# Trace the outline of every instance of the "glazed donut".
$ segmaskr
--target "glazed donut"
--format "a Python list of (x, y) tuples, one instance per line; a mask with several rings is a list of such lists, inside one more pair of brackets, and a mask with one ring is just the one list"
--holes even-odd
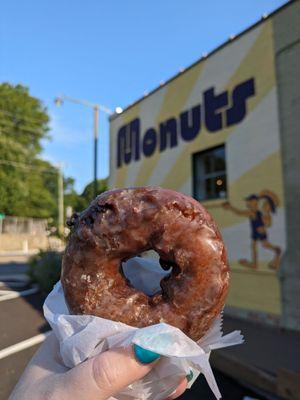
[[(74, 314), (89, 314), (139, 327), (165, 322), (179, 328), (194, 341), (200, 339), (210, 327), (214, 319), (223, 310), (229, 282), (229, 272), (226, 250), (218, 229), (213, 219), (199, 202), (178, 192), (157, 187), (143, 187), (108, 191), (98, 196), (84, 212), (73, 217), (71, 224), (73, 228), (63, 258), (61, 282), (70, 312)], [(168, 270), (172, 266), (171, 275), (161, 281), (161, 292), (151, 297), (131, 286), (122, 273), (122, 262), (152, 248), (159, 254), (161, 267)]]

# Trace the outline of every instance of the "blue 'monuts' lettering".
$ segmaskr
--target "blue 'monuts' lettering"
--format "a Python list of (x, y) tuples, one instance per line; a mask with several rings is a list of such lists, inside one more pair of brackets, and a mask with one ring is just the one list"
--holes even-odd
[(153, 127), (148, 128), (141, 139), (140, 130), (140, 119), (136, 118), (129, 123), (120, 128), (117, 135), (117, 168), (121, 167), (123, 163), (128, 164), (133, 161), (139, 160), (142, 152), (145, 157), (151, 157), (158, 148), (160, 152), (178, 145), (178, 134), (185, 141), (193, 141), (201, 131), (202, 123), (203, 119), (208, 132), (215, 132), (240, 122), (245, 118), (247, 111), (247, 99), (255, 94), (255, 83), (253, 77), (239, 84), (233, 89), (231, 94), (225, 91), (216, 95), (214, 86), (208, 89), (203, 93), (203, 105), (198, 104), (190, 109), (183, 112), (179, 115), (178, 120), (174, 117), (160, 123), (159, 126), (159, 136), (156, 129)]
[(177, 122), (175, 118), (171, 118), (164, 122), (160, 123), (160, 152), (164, 151), (167, 147), (171, 148), (177, 146)]
[(204, 100), (205, 118), (205, 122), (207, 129), (211, 132), (215, 132), (222, 129), (223, 125), (222, 122), (222, 110), (228, 103), (228, 93), (224, 92), (218, 95), (215, 95), (214, 88), (210, 88), (204, 92)]
[(226, 122), (228, 126), (238, 123), (243, 120), (246, 115), (246, 102), (247, 98), (255, 94), (254, 79), (250, 79), (241, 83), (235, 87), (232, 93), (232, 106), (226, 112)]
[(150, 157), (154, 152), (156, 148), (157, 144), (157, 134), (155, 129), (153, 128), (151, 128), (147, 130), (143, 138), (142, 149), (143, 149), (143, 153), (146, 157)]
[(132, 160), (136, 161), (140, 159), (140, 119), (135, 119), (128, 124), (119, 129), (117, 143), (117, 167), (121, 166), (124, 161), (128, 165)]
[(197, 105), (190, 110), (184, 112), (180, 114), (180, 128), (182, 140), (189, 141), (194, 140), (200, 131), (201, 127), (201, 105)]

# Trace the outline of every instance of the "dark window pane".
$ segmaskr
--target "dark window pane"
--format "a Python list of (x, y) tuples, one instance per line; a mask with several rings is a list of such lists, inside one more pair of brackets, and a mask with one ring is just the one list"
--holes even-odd
[(204, 171), (205, 173), (209, 173), (212, 172), (212, 162), (211, 155), (209, 154), (207, 154), (203, 156)]
[(205, 198), (210, 199), (214, 198), (214, 180), (213, 178), (209, 178), (205, 180), (205, 190), (206, 188)]
[(227, 192), (226, 171), (225, 146), (203, 152), (197, 153), (193, 155), (193, 167), (194, 197), (199, 200), (203, 200), (221, 198), (226, 198)]
[(200, 200), (204, 198), (204, 194), (202, 189), (201, 191), (201, 185), (199, 181), (195, 182), (194, 183), (194, 197), (198, 200)]
[(225, 153), (224, 149), (217, 149), (213, 151), (211, 155), (213, 162), (213, 172), (224, 171), (225, 169)]

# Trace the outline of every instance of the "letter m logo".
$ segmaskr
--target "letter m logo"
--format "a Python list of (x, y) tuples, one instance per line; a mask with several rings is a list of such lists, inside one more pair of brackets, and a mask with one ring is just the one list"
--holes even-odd
[(121, 167), (123, 163), (128, 164), (133, 160), (140, 160), (140, 120), (137, 118), (119, 129), (117, 139), (117, 168)]

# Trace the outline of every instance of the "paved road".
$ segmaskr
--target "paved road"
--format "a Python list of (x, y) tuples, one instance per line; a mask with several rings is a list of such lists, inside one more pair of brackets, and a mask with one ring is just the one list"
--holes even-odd
[(0, 318), (1, 322), (0, 329), (0, 350), (34, 336), (46, 332), (49, 328), (45, 321), (41, 311), (44, 297), (39, 293), (33, 295), (0, 302)]
[[(7, 293), (20, 292), (30, 288), (26, 279), (27, 277), (26, 273), (28, 269), (27, 258), (23, 256), (21, 257), (6, 257), (0, 256), (0, 288), (1, 292), (0, 297), (0, 353), (11, 346), (50, 330), (42, 314), (42, 305), (44, 301), (44, 297), (40, 292), (24, 297), (17, 297), (7, 300), (3, 300)], [(39, 345), (32, 346), (0, 359), (0, 400), (6, 400), (29, 360)]]

